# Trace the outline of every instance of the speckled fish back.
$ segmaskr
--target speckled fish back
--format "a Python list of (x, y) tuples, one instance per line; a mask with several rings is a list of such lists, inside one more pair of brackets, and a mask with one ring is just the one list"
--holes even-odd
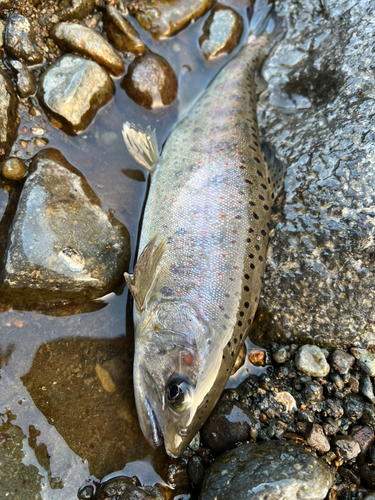
[(257, 122), (254, 76), (255, 67), (259, 65), (265, 38), (260, 36), (251, 46), (245, 46), (238, 54), (220, 73), (186, 118), (173, 131), (166, 144), (159, 164), (153, 177), (144, 217), (139, 254), (157, 231), (159, 240), (167, 238), (167, 249), (162, 259), (160, 272), (149, 302), (178, 298), (191, 304), (209, 325), (212, 338), (222, 345), (224, 362), (228, 372), (235, 359), (257, 308), (265, 266), (270, 216), (273, 195), (270, 179), (261, 153)]

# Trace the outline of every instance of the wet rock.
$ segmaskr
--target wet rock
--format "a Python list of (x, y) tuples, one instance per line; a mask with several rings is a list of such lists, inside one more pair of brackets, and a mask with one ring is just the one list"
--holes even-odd
[(75, 19), (79, 20), (84, 18), (90, 14), (93, 10), (95, 6), (95, 0), (64, 0), (59, 3), (59, 9), (57, 13), (58, 19), (61, 21), (69, 21)]
[(282, 346), (272, 353), (272, 356), (275, 361), (280, 364), (282, 364), (286, 362), (290, 357), (290, 351), (288, 348), (288, 346)]
[(239, 442), (249, 440), (249, 429), (254, 426), (255, 422), (254, 418), (244, 405), (235, 401), (233, 402), (220, 400), (211, 414), (203, 426), (201, 432), (202, 441), (210, 448), (213, 453), (219, 454), (229, 449)]
[(375, 404), (375, 397), (373, 387), (373, 385), (369, 376), (365, 374), (363, 374), (361, 378), (360, 385), (360, 390), (363, 395), (373, 404)]
[(344, 412), (344, 411), (340, 403), (341, 402), (336, 399), (327, 398), (322, 404), (323, 416), (328, 416), (337, 419), (343, 416)]
[(341, 375), (347, 374), (354, 364), (355, 359), (352, 355), (341, 349), (337, 349), (330, 355), (330, 365), (335, 371)]
[(34, 75), (32, 71), (25, 65), (21, 62), (16, 60), (11, 60), (10, 65), (13, 71), (13, 74), (15, 78), (17, 91), (21, 98), (25, 98), (29, 97), (35, 94), (36, 90), (36, 80)]
[(352, 348), (351, 351), (357, 360), (358, 363), (365, 372), (369, 375), (373, 377), (375, 376), (375, 350), (373, 347), (367, 348), (369, 349)]
[(369, 403), (365, 403), (363, 409), (363, 414), (361, 419), (361, 423), (368, 425), (372, 428), (375, 429), (375, 406)]
[(319, 402), (323, 400), (323, 387), (318, 383), (313, 381), (309, 382), (306, 383), (302, 393), (304, 398), (307, 402)]
[(327, 453), (330, 449), (330, 445), (328, 440), (321, 426), (317, 424), (308, 424), (306, 430), (305, 437), (308, 445), (317, 451), (321, 453)]
[(207, 11), (214, 4), (215, 0), (184, 0), (168, 2), (161, 0), (147, 0), (141, 4), (141, 8), (137, 10), (135, 16), (138, 22), (145, 30), (150, 31), (155, 38), (160, 38), (170, 36), (183, 28), (191, 21), (195, 20)]
[(375, 489), (375, 465), (366, 463), (361, 465), (358, 469), (358, 473), (362, 480), (364, 484), (368, 487), (372, 489)]
[(357, 395), (349, 395), (344, 399), (344, 403), (343, 403), (345, 415), (348, 419), (352, 420), (356, 420), (361, 418), (363, 414), (364, 403), (361, 397)]
[(1, 125), (0, 130), (0, 160), (3, 156), (8, 155), (17, 136), (17, 131), (19, 123), (18, 106), (17, 98), (13, 90), (12, 84), (7, 74), (0, 70), (0, 121)]
[(1, 276), (2, 288), (21, 293), (25, 289), (39, 301), (56, 299), (61, 301), (73, 299), (82, 301), (105, 294), (120, 282), (129, 258), (129, 238), (126, 228), (114, 219), (110, 218), (100, 207), (99, 201), (86, 182), (83, 176), (67, 162), (59, 151), (52, 149), (45, 149), (37, 154), (31, 163), (28, 177), (24, 185), (11, 228), (8, 246), (5, 257), (5, 265)]
[(94, 498), (94, 487), (90, 485), (87, 485), (80, 489), (77, 496), (78, 496), (79, 500), (90, 500)]
[(330, 367), (322, 351), (319, 347), (312, 345), (303, 345), (298, 351), (295, 357), (295, 364), (297, 369), (311, 376), (316, 377), (324, 377), (330, 372)]
[(50, 36), (60, 48), (67, 52), (74, 52), (92, 59), (98, 63), (104, 66), (113, 74), (119, 76), (124, 72), (125, 67), (121, 58), (103, 37), (94, 30), (79, 24), (64, 23), (57, 23), (50, 31)]
[(23, 160), (16, 158), (8, 158), (7, 160), (3, 161), (1, 165), (0, 164), (1, 173), (4, 178), (8, 180), (15, 181), (21, 181), (27, 173), (27, 168)]
[[(296, 2), (292, 0), (281, 0), (277, 2), (281, 16), (285, 16), (288, 29), (284, 39), (275, 46), (263, 69), (263, 74), (268, 83), (268, 93), (259, 114), (260, 135), (272, 143), (288, 166), (285, 188), (285, 202), (275, 221), (275, 235), (271, 240), (268, 254), (273, 266), (267, 266), (260, 304), (268, 328), (266, 340), (311, 342), (332, 347), (375, 344), (375, 290), (373, 283), (375, 268), (373, 241), (375, 235), (373, 194), (375, 186), (375, 145), (373, 127), (375, 104), (372, 88), (373, 75), (371, 68), (375, 63), (372, 41), (374, 6), (373, 0), (348, 1), (334, 0), (329, 2), (326, 17), (320, 3)], [(261, 324), (250, 333), (255, 340), (261, 328)]]
[(348, 382), (350, 389), (353, 393), (358, 393), (359, 391), (359, 382), (358, 378), (353, 375), (350, 375)]
[(145, 53), (145, 45), (142, 41), (138, 33), (131, 23), (121, 15), (118, 9), (108, 4), (106, 8), (106, 26), (105, 30), (110, 41), (115, 48), (121, 52), (129, 52), (138, 55)]
[(370, 427), (366, 426), (355, 426), (351, 434), (353, 438), (359, 444), (362, 453), (366, 453), (369, 448), (374, 441), (375, 437), (374, 432)]
[(171, 104), (176, 97), (177, 93), (177, 79), (173, 70), (167, 61), (160, 56), (152, 53), (148, 53), (132, 61), (120, 86), (125, 90), (129, 97), (134, 100), (137, 104), (149, 109), (160, 107), (166, 105)]
[(352, 436), (348, 435), (337, 435), (332, 438), (332, 447), (335, 452), (344, 460), (351, 460), (357, 457), (361, 450), (361, 449), (358, 443)]
[(124, 476), (120, 476), (104, 482), (101, 486), (97, 494), (97, 500), (140, 500), (138, 499), (147, 500), (164, 500), (164, 495), (162, 490), (158, 485), (152, 486), (141, 486), (141, 484), (137, 477), (130, 478)]
[(202, 488), (201, 500), (210, 500), (214, 498), (218, 500), (224, 500), (237, 498), (243, 500), (264, 500), (268, 499), (289, 500), (296, 500), (300, 498), (307, 500), (323, 500), (326, 496), (333, 483), (333, 475), (328, 466), (308, 453), (299, 445), (278, 441), (269, 441), (269, 442), (245, 444), (228, 452), (221, 456), (208, 468)]
[(218, 5), (212, 11), (210, 15), (205, 22), (203, 28), (203, 34), (199, 39), (199, 44), (202, 52), (206, 59), (210, 59), (223, 54), (230, 54), (239, 43), (243, 30), (243, 22), (241, 16), (233, 9), (229, 7)]
[(74, 134), (86, 128), (94, 117), (98, 109), (106, 104), (112, 97), (114, 93), (114, 84), (104, 69), (94, 62), (72, 55), (65, 55), (49, 67), (42, 75), (39, 82), (38, 96), (57, 123), (69, 133)]
[(43, 61), (43, 57), (42, 53), (35, 43), (36, 39), (34, 30), (28, 19), (19, 14), (12, 13), (8, 19), (4, 34), (4, 47), (7, 53), (12, 57), (16, 59), (21, 59), (30, 64), (36, 64)]
[(201, 460), (198, 456), (195, 455), (190, 458), (188, 463), (187, 470), (190, 481), (196, 488), (200, 487), (204, 480), (205, 470)]
[(250, 349), (248, 355), (250, 361), (253, 365), (258, 366), (264, 366), (266, 362), (266, 352), (260, 349)]
[(282, 404), (285, 408), (286, 413), (287, 412), (293, 412), (297, 410), (296, 402), (294, 398), (289, 392), (285, 391), (281, 391), (281, 392), (276, 393), (274, 397), (277, 402)]

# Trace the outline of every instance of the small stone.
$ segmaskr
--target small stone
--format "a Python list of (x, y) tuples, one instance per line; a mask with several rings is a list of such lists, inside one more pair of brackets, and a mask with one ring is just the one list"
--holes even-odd
[(277, 393), (276, 393), (274, 397), (277, 402), (283, 404), (284, 407), (286, 412), (293, 412), (297, 410), (296, 402), (294, 398), (291, 394), (286, 391), (282, 391)]
[(243, 29), (243, 21), (240, 15), (233, 9), (229, 7), (218, 5), (212, 9), (211, 13), (205, 22), (203, 28), (203, 34), (199, 39), (199, 44), (202, 52), (206, 59), (211, 59), (223, 54), (230, 54), (239, 43)]
[(78, 24), (64, 23), (55, 24), (50, 32), (50, 35), (60, 48), (67, 52), (73, 51), (81, 55), (86, 56), (98, 63), (104, 66), (112, 73), (117, 76), (121, 75), (125, 69), (123, 61), (105, 39), (94, 30)]
[(94, 490), (93, 486), (89, 485), (88, 485), (86, 486), (85, 486), (79, 490), (78, 495), (79, 500), (89, 500), (93, 498), (94, 496)]
[(295, 359), (295, 364), (297, 369), (311, 376), (316, 377), (324, 377), (330, 372), (330, 367), (326, 360), (324, 354), (320, 348), (316, 346), (312, 345), (305, 345), (300, 348), (296, 354)]
[(352, 348), (351, 351), (357, 360), (358, 363), (365, 372), (369, 375), (373, 377), (375, 376), (375, 347), (369, 347), (368, 349)]
[(363, 374), (360, 381), (360, 392), (373, 404), (375, 404), (375, 398), (372, 381), (371, 380), (368, 374)]
[(131, 63), (125, 76), (121, 83), (121, 87), (125, 90), (129, 97), (138, 104), (148, 109), (156, 108), (171, 104), (176, 97), (178, 83), (174, 71), (166, 60), (160, 56), (150, 52), (137, 58)]
[(215, 0), (189, 0), (171, 1), (165, 2), (165, 0), (145, 0), (142, 4), (142, 9), (136, 10), (135, 17), (140, 26), (151, 33), (156, 38), (168, 37), (179, 31), (190, 22), (195, 20), (211, 8)]
[(306, 383), (304, 388), (302, 392), (303, 397), (306, 401), (307, 402), (319, 402), (323, 400), (323, 386), (318, 383), (319, 382), (312, 381)]
[(43, 61), (43, 57), (42, 53), (35, 43), (36, 39), (34, 30), (29, 20), (20, 14), (12, 13), (8, 19), (4, 34), (4, 48), (10, 56), (16, 59), (21, 59), (30, 64), (36, 64)]
[(375, 439), (375, 435), (373, 429), (367, 426), (355, 426), (352, 432), (352, 436), (359, 445), (362, 453), (366, 453), (374, 441)]
[(8, 180), (15, 181), (21, 181), (25, 176), (27, 172), (27, 168), (23, 160), (16, 158), (9, 158), (1, 163), (1, 173), (4, 178)]
[(331, 355), (329, 360), (332, 368), (341, 375), (347, 374), (354, 364), (355, 359), (352, 355), (341, 349), (336, 349)]
[(213, 453), (220, 454), (234, 446), (238, 442), (249, 440), (249, 431), (251, 427), (255, 425), (254, 417), (251, 413), (245, 406), (238, 402), (224, 401), (221, 399), (203, 426), (201, 432), (202, 441), (210, 448)]
[(36, 90), (36, 82), (35, 77), (32, 71), (25, 65), (21, 61), (11, 60), (9, 63), (13, 71), (14, 76), (16, 81), (16, 86), (18, 94), (23, 98), (27, 98), (35, 94)]
[(290, 350), (285, 346), (283, 346), (279, 348), (279, 349), (272, 353), (272, 356), (275, 361), (280, 364), (282, 364), (286, 362), (290, 357)]
[(363, 414), (361, 419), (361, 423), (368, 425), (372, 428), (375, 429), (375, 406), (369, 403), (365, 403), (363, 407)]
[(250, 349), (248, 355), (250, 361), (253, 365), (258, 366), (264, 366), (265, 364), (265, 353), (263, 350), (257, 349)]
[(330, 378), (335, 385), (338, 391), (341, 391), (345, 385), (344, 382), (338, 373), (332, 372), (330, 374)]
[(210, 465), (206, 473), (201, 492), (200, 500), (227, 500), (231, 499), (252, 500), (277, 500), (306, 499), (323, 500), (333, 484), (334, 475), (326, 464), (309, 453), (300, 445), (283, 441), (272, 440), (267, 442), (257, 443), (246, 443), (220, 456)]
[(331, 398), (329, 398), (324, 401), (323, 400), (322, 408), (322, 412), (323, 416), (329, 416), (334, 418), (335, 419), (342, 417), (344, 413), (344, 411), (339, 400)]
[(356, 458), (361, 451), (361, 449), (358, 443), (352, 436), (348, 435), (337, 435), (332, 438), (332, 443), (333, 451), (339, 455), (343, 460), (351, 460)]
[(102, 483), (99, 490), (96, 495), (96, 500), (122, 500), (131, 499), (154, 500), (163, 500), (165, 499), (162, 488), (158, 485), (152, 486), (142, 486), (138, 478), (133, 476), (133, 478), (122, 476), (118, 476)]
[(112, 97), (114, 93), (114, 84), (104, 69), (94, 62), (74, 55), (65, 55), (50, 66), (41, 76), (39, 82), (38, 96), (56, 121), (69, 133), (74, 134), (86, 128), (94, 117), (98, 109), (106, 104)]
[(203, 482), (205, 473), (205, 470), (201, 460), (198, 456), (195, 455), (190, 458), (188, 463), (187, 470), (188, 475), (191, 482), (195, 488), (199, 488)]
[(348, 382), (348, 384), (350, 388), (353, 393), (358, 393), (359, 391), (359, 382), (358, 378), (353, 375), (350, 375)]
[(364, 403), (362, 399), (359, 395), (353, 395), (349, 395), (345, 398), (343, 403), (345, 415), (348, 419), (353, 420), (357, 420), (361, 418), (363, 414)]
[(324, 433), (327, 435), (336, 435), (340, 428), (341, 424), (341, 419), (336, 419), (328, 418), (324, 420), (323, 425)]
[(121, 52), (129, 52), (138, 55), (142, 55), (145, 51), (146, 47), (138, 33), (129, 21), (121, 15), (118, 9), (113, 6), (108, 4), (106, 8), (106, 28), (105, 28), (108, 38), (115, 48)]
[(0, 131), (0, 159), (4, 156), (8, 155), (17, 136), (17, 131), (19, 123), (18, 106), (18, 102), (16, 94), (14, 92), (11, 80), (6, 73), (0, 70), (0, 124), (1, 122)]
[(75, 19), (79, 20), (84, 18), (90, 14), (93, 10), (95, 6), (96, 0), (62, 0), (59, 4), (59, 9), (58, 14), (53, 16), (57, 19), (51, 22), (63, 21), (67, 21)]
[(317, 451), (321, 453), (327, 453), (330, 449), (330, 445), (328, 440), (321, 426), (317, 424), (308, 424), (306, 430), (305, 437), (308, 445)]

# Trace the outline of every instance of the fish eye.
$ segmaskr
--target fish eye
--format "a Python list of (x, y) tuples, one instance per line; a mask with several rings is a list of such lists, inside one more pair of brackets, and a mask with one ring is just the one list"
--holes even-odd
[(183, 411), (186, 407), (189, 398), (190, 388), (189, 384), (185, 380), (177, 378), (173, 378), (169, 383), (166, 390), (167, 401), (172, 409), (179, 412)]

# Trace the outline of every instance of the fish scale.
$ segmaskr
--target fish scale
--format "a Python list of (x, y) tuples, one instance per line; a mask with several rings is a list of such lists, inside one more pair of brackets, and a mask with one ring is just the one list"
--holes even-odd
[(212, 410), (224, 387), (257, 309), (265, 266), (271, 210), (276, 188), (273, 181), (280, 173), (277, 169), (277, 162), (269, 162), (274, 172), (269, 171), (261, 151), (257, 122), (255, 85), (254, 77), (275, 39), (280, 24), (271, 19), (271, 36), (261, 26), (270, 9), (265, 0), (257, 0), (255, 7), (255, 25), (247, 43), (221, 71), (190, 112), (171, 133), (159, 159), (154, 138), (150, 130), (146, 131), (125, 123), (124, 139), (133, 157), (153, 172), (141, 232), (138, 258), (133, 275), (124, 275), (134, 298), (135, 343), (134, 380), (136, 402), (141, 427), (147, 439), (157, 446), (164, 440), (167, 452), (174, 457), (181, 454)]

